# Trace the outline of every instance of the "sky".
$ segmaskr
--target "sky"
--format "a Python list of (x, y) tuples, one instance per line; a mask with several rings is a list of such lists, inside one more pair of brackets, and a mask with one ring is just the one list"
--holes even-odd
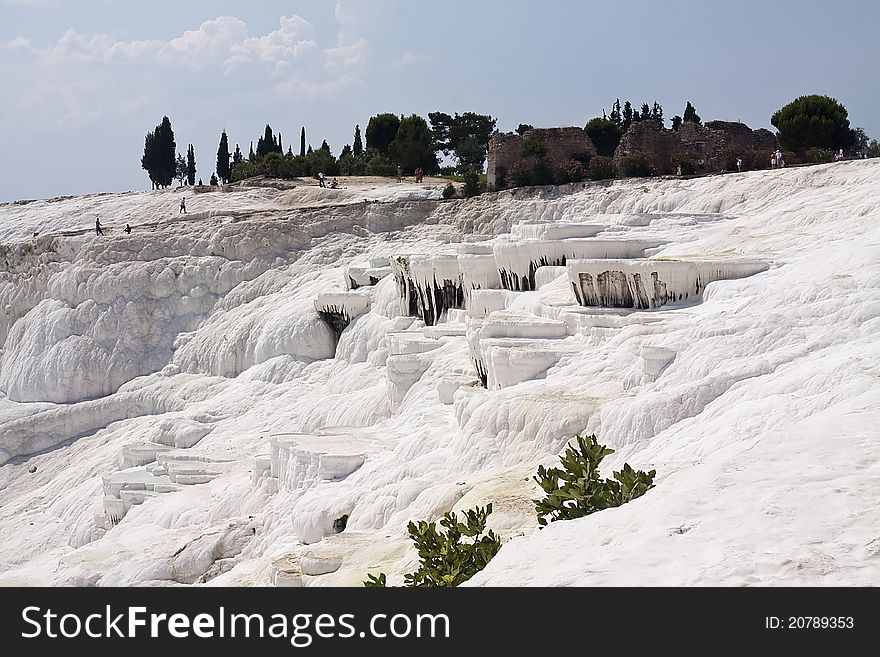
[(145, 134), (169, 116), (180, 154), (193, 143), (199, 177), (207, 183), (214, 169), (220, 132), (227, 130), (231, 150), (257, 140), (267, 123), (297, 150), (301, 126), (315, 149), (326, 139), (335, 155), (376, 113), (478, 112), (496, 117), (498, 130), (511, 132), (521, 122), (540, 127), (579, 125), (609, 109), (615, 99), (662, 104), (667, 121), (691, 100), (703, 120), (740, 120), (752, 127), (769, 127), (772, 113), (799, 95), (816, 93), (834, 96), (848, 108), (851, 124), (880, 139), (880, 87), (878, 83), (880, 4), (859, 0), (741, 1), (628, 0), (624, 3), (586, 0), (446, 0), (442, 3), (407, 0), (212, 1), (0, 0), (0, 79), (4, 84), (0, 113), (0, 142), (5, 150), (0, 177), (0, 201), (151, 188), (140, 163)]

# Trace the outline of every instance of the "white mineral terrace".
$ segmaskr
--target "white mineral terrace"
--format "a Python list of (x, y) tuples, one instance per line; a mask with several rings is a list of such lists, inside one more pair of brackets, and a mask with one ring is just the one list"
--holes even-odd
[[(493, 503), (489, 524), (503, 538), (500, 552), (466, 586), (763, 586), (863, 586), (876, 584), (880, 503), (880, 367), (880, 161), (872, 160), (691, 179), (657, 179), (507, 191), (440, 201), (444, 183), (373, 182), (357, 190), (326, 190), (256, 188), (188, 196), (191, 215), (178, 217), (176, 190), (0, 204), (0, 457), (0, 584), (62, 586), (360, 586), (367, 574), (384, 572), (395, 586), (419, 563), (406, 524)], [(619, 508), (537, 529), (535, 468), (555, 466), (571, 437), (593, 432), (615, 451), (602, 464), (601, 477), (629, 465), (658, 471), (653, 490)], [(107, 218), (104, 237), (89, 230), (97, 213)]]
[(585, 306), (636, 308), (654, 308), (670, 303), (697, 301), (708, 284), (714, 281), (741, 278), (765, 271), (769, 266), (763, 262), (734, 260), (673, 260), (655, 259), (633, 260), (610, 260), (585, 259), (568, 261), (567, 266), (568, 274), (579, 303)]

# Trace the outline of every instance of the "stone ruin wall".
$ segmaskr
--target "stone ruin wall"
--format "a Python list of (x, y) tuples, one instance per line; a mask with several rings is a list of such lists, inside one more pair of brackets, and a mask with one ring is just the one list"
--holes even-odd
[(547, 150), (547, 156), (557, 162), (583, 155), (595, 156), (597, 150), (583, 128), (576, 127), (563, 127), (559, 128), (535, 128), (527, 131), (521, 136), (515, 133), (504, 133), (496, 135), (490, 140), (487, 161), (487, 184), (489, 192), (497, 189), (498, 177), (501, 169), (509, 171), (521, 161), (520, 151), (522, 143), (527, 140), (534, 140), (542, 142)]

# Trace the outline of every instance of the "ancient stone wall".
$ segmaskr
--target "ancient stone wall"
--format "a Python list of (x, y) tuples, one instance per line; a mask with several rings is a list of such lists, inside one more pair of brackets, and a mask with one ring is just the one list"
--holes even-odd
[(647, 159), (657, 175), (676, 173), (679, 162), (686, 161), (693, 165), (696, 173), (708, 173), (724, 170), (729, 153), (756, 150), (769, 152), (776, 148), (776, 136), (766, 129), (753, 130), (744, 124), (736, 122), (712, 121), (704, 125), (687, 122), (682, 124), (678, 131), (662, 129), (652, 122), (634, 123), (624, 135), (615, 153), (614, 160), (618, 173), (622, 174), (624, 157), (641, 156)]
[(560, 128), (538, 128), (527, 131), (521, 136), (515, 133), (504, 133), (493, 136), (489, 143), (487, 177), (487, 185), (490, 192), (498, 189), (499, 177), (525, 159), (521, 154), (521, 148), (524, 141), (531, 140), (541, 142), (546, 149), (548, 157), (556, 162), (568, 159), (579, 159), (585, 156), (593, 157), (596, 153), (595, 147), (583, 128), (575, 127), (564, 127)]

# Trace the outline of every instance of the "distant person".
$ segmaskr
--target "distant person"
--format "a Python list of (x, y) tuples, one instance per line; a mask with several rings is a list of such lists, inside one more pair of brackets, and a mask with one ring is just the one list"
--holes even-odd
[(775, 152), (776, 162), (776, 167), (781, 169), (784, 165), (783, 155), (780, 149), (777, 149), (776, 154)]
[(317, 175), (319, 183), (319, 187), (324, 188), (326, 187), (325, 180), (325, 178), (323, 172), (319, 172)]
[(741, 157), (737, 157), (736, 162), (737, 168), (740, 173), (742, 170), (742, 159)]
[(186, 213), (186, 210), (185, 197), (182, 197), (180, 201), (179, 211), (179, 215), (181, 213)]
[(423, 179), (424, 174), (422, 169), (420, 166), (416, 168), (415, 173), (415, 179), (417, 183), (421, 183)]
[(103, 235), (102, 227), (100, 223), (99, 218), (96, 217), (95, 224), (96, 235)]
[(336, 178), (334, 177), (331, 182), (330, 184), (330, 188), (333, 189), (337, 189), (338, 187), (338, 182)]
[(402, 167), (398, 165), (397, 168), (397, 182), (401, 182), (402, 180), (403, 173), (402, 171)]
[(129, 224), (127, 222), (124, 230), (127, 234), (130, 234), (132, 230)]
[(770, 158), (771, 169), (776, 169), (777, 160), (776, 159), (776, 153), (772, 151)]

